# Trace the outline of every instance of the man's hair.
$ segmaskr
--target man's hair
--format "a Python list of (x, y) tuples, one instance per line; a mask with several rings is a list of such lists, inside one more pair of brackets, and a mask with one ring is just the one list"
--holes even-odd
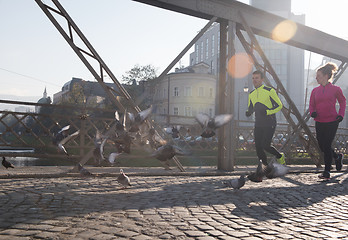
[(262, 72), (258, 70), (257, 70), (253, 72), (253, 76), (255, 74), (259, 74), (262, 80), (264, 77), (264, 76), (263, 72)]

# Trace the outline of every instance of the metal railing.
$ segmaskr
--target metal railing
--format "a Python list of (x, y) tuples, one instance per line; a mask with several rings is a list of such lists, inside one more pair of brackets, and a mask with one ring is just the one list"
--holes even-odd
[[(105, 133), (112, 127), (115, 122), (114, 114), (116, 110), (105, 108), (95, 108), (79, 106), (43, 104), (4, 100), (0, 100), (0, 104), (7, 104), (10, 109), (21, 106), (41, 108), (40, 113), (33, 111), (0, 110), (0, 147), (1, 155), (14, 157), (19, 156), (25, 157), (46, 158), (57, 158), (55, 159), (67, 158), (65, 154), (58, 152), (56, 147), (52, 142), (54, 135), (63, 127), (67, 125), (71, 125), (71, 131), (80, 130), (79, 135), (65, 146), (69, 154), (68, 158), (77, 160), (82, 159), (91, 149), (95, 148), (94, 143), (95, 136), (97, 131)], [(171, 134), (164, 131), (164, 126), (153, 123), (157, 131), (165, 140), (185, 149), (198, 153), (204, 150), (208, 156), (200, 155), (199, 158), (217, 158), (217, 137), (206, 139), (200, 137), (200, 125), (195, 125), (182, 127), (179, 131), (179, 138), (172, 138)], [(255, 158), (256, 156), (255, 152), (252, 121), (235, 121), (237, 134), (236, 145), (236, 159)], [(293, 160), (300, 159), (309, 159), (306, 149), (296, 137), (286, 148), (282, 149), (289, 158)], [(291, 128), (286, 124), (279, 123), (273, 138), (273, 146), (274, 144), (279, 150), (291, 135)], [(339, 128), (332, 146), (338, 151), (347, 154), (348, 140), (348, 129), (344, 128)], [(129, 154), (128, 158), (136, 158), (143, 157), (141, 151)], [(116, 148), (111, 142), (105, 145), (106, 151), (112, 151)], [(135, 144), (131, 148), (142, 149), (141, 144)], [(309, 126), (312, 132), (315, 133), (314, 126)]]

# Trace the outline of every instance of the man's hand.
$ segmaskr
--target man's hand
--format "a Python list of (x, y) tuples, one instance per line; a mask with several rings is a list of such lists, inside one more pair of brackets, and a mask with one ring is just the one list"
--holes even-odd
[(337, 121), (340, 122), (344, 119), (343, 118), (341, 115), (338, 115), (336, 118)]
[(252, 112), (246, 111), (245, 113), (246, 117), (250, 117), (252, 114)]
[(317, 112), (312, 112), (311, 116), (312, 118), (316, 118), (318, 116)]

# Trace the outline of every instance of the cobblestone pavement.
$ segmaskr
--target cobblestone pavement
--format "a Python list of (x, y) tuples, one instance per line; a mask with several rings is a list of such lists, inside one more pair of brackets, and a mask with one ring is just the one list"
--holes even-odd
[(348, 172), (337, 173), (332, 173), (333, 179), (325, 182), (319, 181), (316, 173), (305, 173), (289, 174), (281, 179), (266, 179), (260, 183), (247, 182), (241, 190), (233, 190), (224, 186), (221, 181), (239, 177), (237, 176), (131, 176), (132, 186), (123, 190), (114, 177), (83, 178), (79, 177), (0, 179), (0, 239), (108, 239), (243, 239), (247, 240), (262, 239), (348, 239)]

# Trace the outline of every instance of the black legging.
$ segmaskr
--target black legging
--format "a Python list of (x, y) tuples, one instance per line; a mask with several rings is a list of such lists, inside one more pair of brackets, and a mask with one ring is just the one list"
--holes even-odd
[(254, 132), (255, 142), (256, 152), (259, 159), (265, 164), (267, 164), (267, 156), (265, 152), (266, 151), (274, 155), (278, 158), (280, 158), (281, 154), (272, 146), (271, 145), (272, 138), (275, 131), (275, 127), (271, 126), (269, 127), (255, 127)]
[(332, 162), (333, 157), (335, 158), (339, 157), (338, 156), (334, 151), (332, 148), (332, 143), (335, 137), (338, 127), (339, 122), (336, 121), (332, 122), (323, 123), (319, 122), (315, 122), (316, 134), (316, 136), (320, 149), (324, 154), (325, 170), (326, 171), (330, 172), (330, 170)]

